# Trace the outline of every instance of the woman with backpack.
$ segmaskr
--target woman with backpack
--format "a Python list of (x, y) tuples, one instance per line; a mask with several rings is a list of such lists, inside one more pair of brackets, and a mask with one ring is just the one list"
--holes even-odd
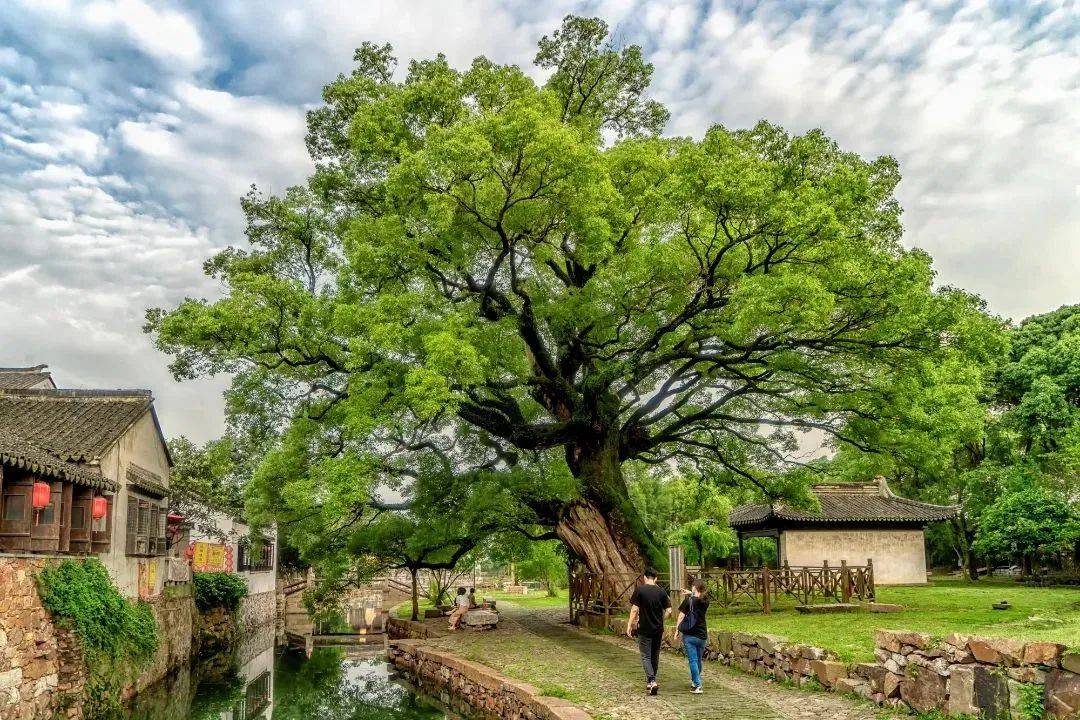
[(706, 585), (700, 578), (692, 583), (692, 592), (683, 588), (682, 593), (686, 596), (679, 607), (677, 630), (681, 635), (685, 653), (688, 660), (691, 679), (691, 692), (695, 694), (703, 693), (700, 676), (702, 660), (707, 640), (706, 616), (710, 601), (705, 597)]

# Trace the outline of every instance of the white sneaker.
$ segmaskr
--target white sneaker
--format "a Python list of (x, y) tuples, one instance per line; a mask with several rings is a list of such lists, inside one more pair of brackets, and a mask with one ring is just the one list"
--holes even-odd
[(690, 692), (693, 694), (703, 694), (703, 690), (701, 686), (696, 686), (692, 688)]

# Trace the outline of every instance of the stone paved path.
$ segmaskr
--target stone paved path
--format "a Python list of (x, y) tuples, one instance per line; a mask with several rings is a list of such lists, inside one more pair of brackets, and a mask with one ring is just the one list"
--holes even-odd
[(643, 690), (644, 680), (638, 660), (636, 644), (625, 638), (592, 634), (565, 623), (565, 609), (527, 610), (500, 602), (503, 617), (499, 630), (488, 633), (459, 633), (440, 640), (440, 644), (460, 650), (480, 662), (542, 687), (549, 682), (572, 693), (575, 699), (596, 717), (662, 720), (808, 720), (812, 719), (871, 720), (881, 716), (877, 708), (841, 697), (789, 688), (709, 663), (703, 670), (704, 695), (689, 694), (689, 677), (684, 657), (664, 652), (660, 667), (661, 695), (647, 698)]

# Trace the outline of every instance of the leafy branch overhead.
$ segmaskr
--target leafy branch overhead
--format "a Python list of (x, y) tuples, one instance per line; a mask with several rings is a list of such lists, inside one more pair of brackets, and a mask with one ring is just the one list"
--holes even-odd
[(366, 44), (356, 52), (354, 70), (325, 86), (322, 106), (309, 113), (308, 147), (317, 168), (306, 186), (268, 197), (253, 190), (244, 200), (249, 248), (227, 250), (207, 261), (206, 271), (223, 283), (223, 297), (148, 312), (148, 325), (179, 379), (226, 371), (237, 374), (231, 401), (239, 414), (273, 424), (283, 439), (257, 472), (258, 504), (299, 523), (316, 516), (324, 532), (364, 526), (397, 495), (413, 502), (429, 483), (467, 497), (477, 483), (503, 504), (490, 516), (508, 528), (549, 528), (590, 566), (630, 570), (661, 555), (629, 499), (621, 463), (677, 464), (704, 476), (721, 472), (772, 495), (800, 431), (815, 431), (859, 445), (844, 429), (852, 417), (873, 424), (893, 411), (889, 395), (897, 378), (955, 360), (964, 350), (956, 335), (978, 308), (973, 299), (953, 289), (934, 290), (929, 257), (901, 246), (896, 162), (888, 156), (866, 161), (816, 131), (795, 137), (766, 122), (744, 131), (714, 126), (699, 140), (661, 137), (669, 113), (646, 95), (652, 70), (637, 46), (615, 48), (600, 20), (568, 17), (557, 32), (541, 40), (535, 63), (551, 73), (541, 86), (520, 69), (477, 58), (467, 70), (452, 69), (443, 56), (413, 61), (399, 74), (389, 47)]

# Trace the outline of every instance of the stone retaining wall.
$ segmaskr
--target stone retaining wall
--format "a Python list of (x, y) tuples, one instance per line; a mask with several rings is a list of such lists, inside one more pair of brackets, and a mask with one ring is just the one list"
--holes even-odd
[(136, 675), (123, 685), (123, 698), (128, 699), (163, 678), (172, 671), (188, 663), (191, 653), (193, 633), (198, 621), (198, 614), (189, 587), (178, 588), (175, 595), (157, 597), (148, 601), (156, 621), (160, 645), (152, 661), (139, 667)]
[(388, 638), (393, 640), (398, 639), (426, 639), (443, 635), (443, 633), (428, 625), (418, 621), (414, 621), (396, 618), (387, 618), (386, 630)]
[(275, 589), (246, 596), (241, 600), (238, 613), (240, 629), (246, 633), (253, 633), (258, 631), (263, 625), (275, 622), (277, 615), (277, 599)]
[[(706, 653), (707, 658), (758, 675), (792, 683), (862, 696), (880, 705), (926, 713), (938, 710), (946, 715), (1026, 719), (1022, 703), (1026, 695), (1041, 696), (1048, 718), (1080, 718), (1080, 653), (1068, 653), (1064, 645), (952, 634), (942, 640), (927, 634), (879, 629), (875, 634), (875, 662), (849, 664), (839, 661), (835, 653), (827, 649), (794, 643), (783, 637), (711, 630)], [(611, 618), (610, 629), (619, 634), (626, 632), (626, 618)], [(670, 628), (663, 639), (666, 648), (682, 651), (675, 641), (674, 628)]]
[[(40, 600), (34, 578), (50, 560), (46, 558), (3, 556), (0, 560), (0, 720), (28, 720), (59, 717), (75, 719), (80, 717), (86, 680), (86, 670), (78, 640), (71, 631), (55, 625)], [(157, 623), (161, 644), (155, 658), (124, 683), (123, 696), (130, 697), (188, 661), (196, 612), (190, 593), (178, 592), (149, 601)]]
[(479, 715), (500, 720), (591, 720), (591, 716), (568, 701), (560, 698), (542, 696), (537, 688), (506, 677), (487, 667), (464, 659), (447, 652), (426, 647), (418, 640), (390, 640), (388, 647), (389, 662), (423, 691), (435, 697), (454, 710), (470, 716)]
[(46, 560), (24, 557), (0, 557), (0, 680), (0, 720), (21, 720), (40, 717), (78, 717), (77, 705), (64, 699), (80, 695), (85, 685), (85, 670), (76, 638), (71, 632), (54, 626), (48, 612), (41, 603), (33, 577), (44, 568)]

